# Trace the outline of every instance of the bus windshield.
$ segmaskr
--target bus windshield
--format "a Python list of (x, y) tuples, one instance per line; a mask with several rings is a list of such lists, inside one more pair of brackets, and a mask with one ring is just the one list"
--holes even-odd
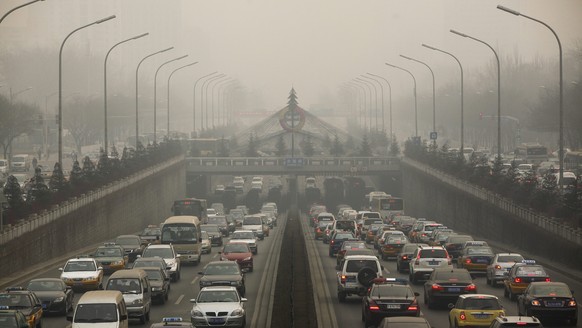
[(206, 210), (202, 200), (196, 199), (187, 199), (183, 200), (176, 200), (173, 205), (172, 210), (174, 216), (185, 215), (189, 215), (196, 216), (202, 219), (203, 215), (203, 212)]
[(164, 224), (162, 228), (161, 243), (166, 244), (172, 243), (173, 244), (193, 244), (197, 243), (197, 229), (195, 225), (189, 224)]
[(382, 210), (399, 211), (403, 210), (403, 199), (399, 198), (397, 198), (391, 197), (393, 198), (388, 198), (380, 199), (380, 209)]

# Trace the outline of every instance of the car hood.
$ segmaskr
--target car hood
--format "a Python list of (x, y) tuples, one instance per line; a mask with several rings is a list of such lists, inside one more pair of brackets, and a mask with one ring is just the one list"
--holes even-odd
[(242, 279), (241, 275), (235, 274), (233, 275), (205, 275), (199, 280), (202, 281), (208, 281), (212, 282), (219, 281), (238, 281)]
[(65, 297), (65, 293), (61, 291), (33, 291), (36, 296), (42, 301), (51, 301), (59, 297)]
[(243, 225), (243, 230), (258, 230), (262, 229), (262, 225), (258, 224), (259, 225)]
[(116, 328), (118, 327), (118, 323), (116, 322), (103, 322), (99, 323), (75, 323), (75, 327), (80, 328)]
[(223, 253), (222, 256), (227, 259), (230, 260), (241, 260), (250, 257), (252, 257), (252, 253)]
[(229, 241), (234, 242), (241, 242), (249, 244), (256, 243), (256, 240), (254, 239), (232, 239)]
[(198, 310), (203, 313), (210, 312), (228, 312), (229, 316), (234, 310), (241, 308), (240, 303), (236, 302), (218, 302), (214, 303), (197, 303), (194, 307), (195, 310)]
[(163, 287), (164, 283), (164, 281), (160, 280), (149, 280), (150, 286), (153, 287)]
[(77, 271), (75, 272), (63, 272), (61, 275), (61, 279), (66, 278), (70, 279), (75, 278), (94, 278), (98, 276), (98, 272), (92, 271)]
[(105, 262), (113, 262), (122, 261), (123, 259), (119, 257), (98, 257), (100, 258), (95, 258), (96, 261), (100, 263)]

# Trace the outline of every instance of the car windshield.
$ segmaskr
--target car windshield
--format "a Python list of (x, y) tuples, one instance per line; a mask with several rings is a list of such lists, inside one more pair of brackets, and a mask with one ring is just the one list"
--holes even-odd
[(27, 289), (33, 291), (60, 291), (64, 290), (64, 289), (61, 282), (57, 281), (43, 280), (34, 280), (29, 282)]
[(210, 224), (225, 225), (227, 224), (226, 217), (220, 216), (216, 216), (214, 217), (210, 217), (207, 219), (207, 223)]
[(352, 239), (354, 238), (353, 234), (349, 233), (338, 233), (332, 238), (335, 239)]
[(73, 261), (67, 263), (63, 271), (66, 272), (89, 271), (96, 271), (97, 269), (94, 262), (92, 261)]
[(365, 244), (366, 243), (357, 241), (358, 242), (350, 242), (348, 241), (343, 243), (342, 248), (347, 249), (362, 249), (366, 248)]
[(24, 294), (13, 294), (5, 293), (0, 295), (0, 306), (7, 306), (12, 309), (27, 308), (32, 306), (31, 301), (29, 296)]
[(119, 248), (98, 248), (94, 255), (94, 257), (98, 258), (99, 257), (122, 257), (123, 255), (122, 250)]
[(133, 268), (150, 267), (159, 267), (165, 270), (166, 268), (165, 262), (162, 260), (143, 260), (139, 259), (134, 262), (133, 267)]
[(207, 266), (204, 272), (205, 275), (233, 275), (240, 274), (240, 272), (237, 264), (235, 262), (234, 265), (223, 265), (225, 264), (209, 265)]
[(422, 249), (424, 250), (420, 250), (419, 255), (420, 253), (420, 258), (447, 258), (447, 252), (443, 249)]
[(465, 299), (463, 309), (470, 310), (501, 310), (502, 308), (498, 300), (493, 298), (479, 298), (473, 297), (475, 298), (471, 298)]
[(260, 217), (245, 217), (243, 221), (243, 225), (258, 225), (262, 224), (262, 222)]
[(74, 315), (74, 322), (81, 323), (117, 322), (117, 309), (115, 303), (98, 303), (96, 304), (79, 304), (76, 309)]
[(522, 266), (517, 269), (516, 274), (518, 276), (548, 276), (542, 266), (535, 266), (525, 265), (527, 266)]
[(524, 259), (523, 258), (521, 255), (505, 255), (503, 256), (499, 256), (497, 260), (497, 262), (505, 262), (503, 263), (510, 262), (518, 263), (520, 262)]
[(347, 221), (336, 221), (336, 227), (337, 229), (346, 230), (354, 230), (355, 228), (355, 222), (350, 220), (345, 220)]
[(358, 272), (363, 268), (365, 267), (373, 269), (376, 273), (377, 269), (377, 265), (376, 261), (372, 260), (361, 260), (349, 259), (346, 268), (346, 272)]
[(120, 245), (127, 246), (131, 246), (138, 247), (140, 246), (140, 242), (139, 238), (127, 237), (122, 237), (124, 238), (120, 238), (116, 239), (115, 243)]
[(161, 229), (159, 228), (145, 228), (143, 232), (142, 233), (143, 236), (157, 236), (161, 235)]
[(434, 276), (434, 280), (444, 281), (457, 282), (463, 282), (472, 281), (472, 279), (469, 272), (465, 270), (438, 270), (440, 271), (435, 271)]
[(201, 229), (209, 233), (216, 233), (220, 232), (218, 225), (201, 225)]
[(145, 270), (146, 273), (149, 280), (163, 280), (162, 274), (160, 270)]
[(204, 303), (225, 302), (239, 302), (237, 291), (213, 291), (205, 290), (200, 292), (197, 299), (197, 303)]
[(571, 291), (567, 286), (551, 284), (543, 284), (541, 285), (536, 285), (531, 287), (531, 294), (536, 297), (572, 297)]
[(487, 247), (468, 247), (466, 251), (466, 254), (469, 255), (493, 255), (491, 248)]
[(137, 294), (141, 293), (140, 282), (139, 284), (139, 279), (123, 279), (120, 278), (116, 279), (109, 279), (107, 285), (107, 290), (117, 290), (125, 294)]
[(236, 232), (232, 234), (231, 239), (255, 239), (255, 236), (253, 232), (249, 231), (247, 232)]
[(248, 253), (250, 252), (248, 248), (247, 244), (236, 243), (232, 243), (230, 244), (226, 244), (224, 247), (223, 252), (226, 253)]
[(172, 251), (169, 247), (164, 247), (162, 248), (146, 248), (143, 253), (144, 258), (145, 257), (154, 257), (169, 258), (173, 258), (174, 256), (173, 252)]
[(386, 298), (394, 297), (395, 298), (404, 298), (412, 300), (415, 298), (414, 292), (409, 287), (405, 286), (397, 286), (389, 284), (384, 285), (379, 285), (373, 288), (370, 294), (372, 296)]
[(403, 235), (398, 235), (394, 236), (389, 236), (386, 242), (386, 244), (390, 244), (392, 243), (396, 244), (400, 244), (404, 243), (408, 241), (406, 237)]

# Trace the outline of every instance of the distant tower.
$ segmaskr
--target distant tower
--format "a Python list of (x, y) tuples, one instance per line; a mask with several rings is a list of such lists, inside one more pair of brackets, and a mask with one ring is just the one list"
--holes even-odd
[(291, 136), (291, 157), (294, 158), (294, 132), (295, 128), (294, 124), (295, 120), (295, 111), (298, 105), (296, 92), (295, 91), (293, 87), (292, 88), (289, 94), (288, 101), (288, 105), (289, 109), (291, 112), (291, 129), (292, 127)]

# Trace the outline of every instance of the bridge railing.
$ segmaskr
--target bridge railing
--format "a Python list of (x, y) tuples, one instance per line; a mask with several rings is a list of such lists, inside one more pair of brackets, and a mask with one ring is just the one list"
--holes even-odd
[(403, 159), (404, 163), (428, 174), (444, 183), (448, 184), (466, 193), (478, 198), (496, 205), (504, 210), (521, 219), (539, 227), (549, 232), (559, 236), (569, 241), (582, 246), (582, 229), (574, 228), (560, 222), (555, 218), (544, 216), (533, 210), (517, 205), (510, 200), (497, 194), (444, 173), (441, 171), (415, 161), (407, 159)]
[(334, 168), (349, 171), (355, 171), (359, 172), (389, 170), (399, 169), (400, 159), (397, 157), (322, 157), (296, 158), (292, 159), (283, 157), (188, 157), (186, 159), (188, 168), (192, 170), (208, 170), (217, 169), (228, 170), (229, 168), (233, 170), (260, 167), (261, 169), (278, 168), (306, 168), (318, 170), (316, 168), (327, 169)]

